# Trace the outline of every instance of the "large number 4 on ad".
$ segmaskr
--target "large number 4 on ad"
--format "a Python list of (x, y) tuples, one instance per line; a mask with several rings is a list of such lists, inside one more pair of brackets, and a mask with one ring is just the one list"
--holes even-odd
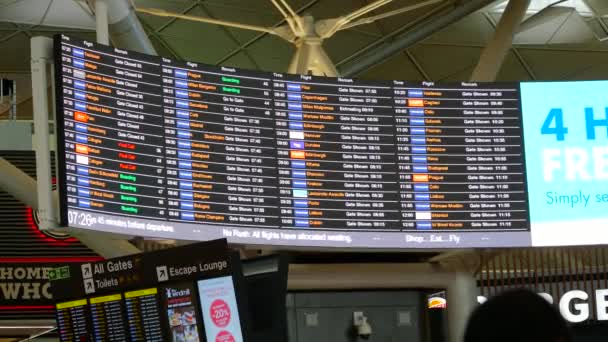
[[(564, 126), (563, 109), (559, 108), (552, 108), (549, 112), (541, 128), (541, 134), (546, 135), (555, 134), (557, 141), (565, 141), (565, 136), (568, 132), (568, 128)], [(594, 113), (594, 109), (590, 107), (584, 108), (587, 140), (595, 140), (596, 136), (596, 127), (606, 127), (606, 135), (608, 138), (608, 108), (605, 109), (606, 115), (604, 119), (596, 119)]]
[(565, 138), (565, 136), (568, 132), (568, 128), (564, 127), (563, 112), (562, 108), (552, 108), (549, 112), (541, 128), (541, 134), (546, 135), (555, 134), (558, 141), (563, 141)]

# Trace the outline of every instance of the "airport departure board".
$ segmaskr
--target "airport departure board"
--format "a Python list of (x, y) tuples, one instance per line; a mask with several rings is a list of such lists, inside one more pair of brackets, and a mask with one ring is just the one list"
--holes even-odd
[(399, 200), (394, 146), (392, 90), (389, 84), (357, 82), (348, 79), (274, 74), (274, 90), (282, 227), (294, 228), (373, 229), (400, 229)]
[(262, 74), (238, 71), (234, 69), (203, 66), (193, 62), (184, 63), (163, 59), (163, 83), (168, 200), (169, 220), (257, 227), (278, 227), (278, 204), (276, 183), (275, 148), (271, 89), (271, 79)]
[(522, 144), (522, 134), (518, 86), (508, 85), (464, 83), (457, 86), (438, 86), (423, 83), (421, 87), (394, 81), (394, 97), (399, 180), (401, 193), (402, 227), (406, 229), (507, 229), (529, 226), (527, 209)]
[(127, 341), (128, 334), (126, 330), (127, 322), (122, 307), (122, 294), (115, 294), (98, 297), (89, 298), (91, 316), (92, 334), (95, 341)]
[(58, 303), (56, 305), (57, 327), (60, 338), (62, 342), (76, 342), (88, 340), (90, 333), (90, 327), (88, 322), (89, 316), (87, 308), (87, 299), (81, 299)]
[(163, 332), (159, 323), (161, 320), (160, 305), (157, 288), (146, 289), (131, 291), (124, 293), (124, 298), (129, 329), (130, 341), (137, 342), (163, 342)]
[(258, 72), (179, 61), (108, 47), (62, 35), (56, 37), (59, 160), (63, 221), (70, 226), (135, 235), (202, 240), (225, 237), (231, 242), (301, 246), (379, 248), (431, 248), (525, 246), (530, 244), (530, 226), (527, 199), (519, 84), (472, 83), (436, 84), (429, 82), (376, 81)]

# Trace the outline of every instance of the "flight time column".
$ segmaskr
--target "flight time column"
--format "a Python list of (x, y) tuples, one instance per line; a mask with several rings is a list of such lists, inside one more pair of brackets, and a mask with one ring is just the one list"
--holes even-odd
[(289, 228), (386, 230), (399, 229), (398, 191), (395, 170), (392, 97), (390, 85), (382, 83), (362, 82), (355, 83), (352, 79), (274, 74), (274, 86), (282, 223), (282, 227)]
[(517, 85), (507, 85), (468, 83), (438, 86), (428, 82), (416, 85), (395, 81), (395, 97), (399, 168), (403, 228), (407, 230), (524, 230), (529, 228), (521, 132), (521, 116)]
[(162, 104), (160, 81), (160, 63), (155, 58), (87, 42), (73, 40), (64, 36), (62, 43), (62, 71), (63, 112), (66, 170), (66, 182), (69, 208), (133, 216), (165, 219), (166, 214), (164, 174)]
[(184, 63), (164, 59), (163, 74), (168, 177), (169, 219), (186, 222), (202, 222), (224, 225), (278, 228), (278, 208), (274, 127), (270, 79), (261, 74), (224, 67), (205, 66), (190, 62)]

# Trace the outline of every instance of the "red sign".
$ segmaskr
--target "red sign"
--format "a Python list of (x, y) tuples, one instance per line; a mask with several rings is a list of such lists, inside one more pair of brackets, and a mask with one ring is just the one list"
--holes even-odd
[(99, 257), (49, 257), (45, 258), (39, 257), (0, 258), (0, 315), (15, 313), (52, 312), (54, 302), (50, 290), (50, 282), (48, 278), (48, 272), (53, 269), (64, 266), (69, 263), (75, 263), (97, 261), (102, 259)]
[(218, 333), (216, 337), (215, 342), (235, 342), (235, 338), (234, 337), (230, 332), (223, 330)]
[(230, 323), (231, 315), (230, 309), (227, 303), (221, 299), (216, 299), (218, 300), (213, 301), (210, 308), (210, 315), (212, 318), (213, 322), (217, 327), (224, 328)]

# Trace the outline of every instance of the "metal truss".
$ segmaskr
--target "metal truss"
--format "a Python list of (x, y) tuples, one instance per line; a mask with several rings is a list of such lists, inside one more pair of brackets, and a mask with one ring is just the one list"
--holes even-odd
[[(163, 17), (169, 17), (173, 20), (164, 25), (161, 30), (168, 26), (177, 19), (182, 19), (235, 28), (249, 30), (277, 36), (290, 43), (295, 44), (296, 50), (288, 69), (289, 73), (311, 74), (330, 76), (338, 76), (338, 71), (322, 46), (324, 40), (331, 37), (339, 31), (362, 25), (370, 24), (382, 19), (442, 2), (447, 0), (427, 0), (408, 6), (376, 15), (366, 16), (370, 13), (392, 2), (394, 0), (377, 0), (347, 14), (335, 18), (316, 20), (311, 16), (302, 16), (289, 5), (286, 0), (269, 0), (282, 16), (284, 24), (280, 24), (270, 27), (239, 23), (215, 18), (209, 15), (205, 17), (189, 15), (190, 11), (197, 6), (201, 5), (201, 0), (195, 3), (181, 13), (175, 13), (153, 8), (137, 8), (137, 12)], [(233, 42), (237, 40), (229, 33), (229, 37)], [(254, 64), (255, 60), (251, 56), (247, 55)], [(238, 51), (243, 51), (242, 46)]]

